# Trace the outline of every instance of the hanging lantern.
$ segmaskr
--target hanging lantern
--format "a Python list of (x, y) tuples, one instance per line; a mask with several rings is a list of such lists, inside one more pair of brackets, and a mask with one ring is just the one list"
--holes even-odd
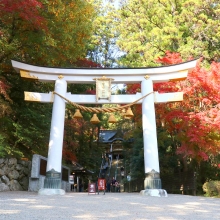
[(93, 116), (90, 121), (92, 124), (96, 124), (100, 122), (100, 121), (97, 116), (97, 114), (93, 114)]
[(108, 123), (116, 123), (117, 121), (112, 113), (111, 115), (110, 113), (110, 116), (108, 120)]
[(134, 115), (130, 107), (129, 107), (124, 115), (124, 117), (127, 117), (125, 118), (129, 117), (129, 118), (134, 116)]
[(121, 112), (122, 117), (126, 118), (125, 117), (125, 114), (126, 110), (124, 109), (122, 109)]
[(74, 118), (78, 119), (83, 118), (83, 117), (79, 109), (76, 109), (75, 114), (74, 112), (73, 118)]
[(124, 115), (124, 119), (130, 119), (130, 117), (125, 117)]

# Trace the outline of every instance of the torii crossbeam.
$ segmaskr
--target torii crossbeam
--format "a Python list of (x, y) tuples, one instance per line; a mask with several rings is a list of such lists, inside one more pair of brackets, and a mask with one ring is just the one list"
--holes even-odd
[[(153, 83), (160, 82), (166, 82), (174, 80), (182, 80), (186, 79), (188, 72), (193, 70), (198, 60), (194, 60), (175, 65), (149, 68), (113, 68), (115, 69), (79, 68), (68, 69), (66, 68), (52, 68), (35, 66), (12, 60), (12, 65), (19, 74), (24, 78), (38, 80), (44, 82), (55, 82), (55, 92), (61, 95), (71, 101), (80, 104), (113, 104), (111, 103), (125, 104), (130, 103), (150, 93), (150, 94), (137, 103), (142, 103), (142, 117), (143, 129), (144, 151), (145, 173), (145, 180), (144, 185), (145, 189), (140, 194), (154, 196), (167, 196), (166, 190), (161, 189), (161, 184), (159, 164), (155, 114), (155, 110), (154, 103), (171, 102), (183, 100), (183, 92), (159, 94), (153, 92)], [(39, 193), (44, 195), (44, 190), (49, 191), (53, 194), (64, 194), (61, 188), (61, 167), (63, 140), (65, 112), (65, 107), (66, 101), (59, 96), (55, 95), (51, 92), (47, 94), (43, 93), (25, 92), (25, 101), (49, 102), (53, 102), (53, 108), (51, 124), (50, 136), (48, 153), (47, 174), (44, 185), (44, 189), (40, 189)], [(112, 95), (110, 100), (97, 100), (95, 95), (79, 95), (67, 93), (67, 83), (80, 84), (95, 84), (94, 78), (103, 76), (114, 79), (114, 84), (126, 84), (141, 83), (141, 92), (134, 95)]]

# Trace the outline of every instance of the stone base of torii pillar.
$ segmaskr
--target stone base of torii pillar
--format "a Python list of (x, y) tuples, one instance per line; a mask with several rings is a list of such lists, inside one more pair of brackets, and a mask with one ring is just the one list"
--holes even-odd
[(145, 190), (143, 190), (139, 193), (142, 195), (149, 196), (163, 197), (167, 197), (167, 193), (166, 190), (162, 189), (161, 188), (161, 184), (160, 173), (155, 171), (156, 170), (152, 170), (152, 171), (145, 174), (146, 177), (145, 178), (144, 184)]
[(162, 189), (144, 189), (146, 190), (142, 190), (141, 189), (140, 194), (144, 196), (149, 196), (162, 197), (166, 197), (168, 196), (166, 190)]
[(39, 195), (63, 195), (65, 194), (65, 190), (61, 189), (61, 173), (59, 172), (57, 172), (53, 169), (49, 170), (51, 171), (46, 172), (46, 176), (44, 182), (44, 188), (41, 188), (38, 192)]
[(62, 189), (53, 189), (47, 188), (43, 188), (38, 191), (38, 195), (65, 195), (65, 191)]

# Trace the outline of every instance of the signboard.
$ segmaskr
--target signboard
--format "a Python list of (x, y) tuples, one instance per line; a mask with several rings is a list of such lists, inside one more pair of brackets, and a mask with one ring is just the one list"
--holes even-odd
[(75, 176), (71, 175), (69, 177), (69, 182), (70, 184), (74, 184), (74, 177)]
[(127, 181), (130, 182), (131, 180), (131, 176), (129, 174), (127, 177)]
[(99, 178), (98, 181), (98, 190), (100, 190), (105, 191), (106, 189), (106, 180), (104, 179)]
[(89, 183), (88, 186), (88, 194), (91, 193), (96, 193), (96, 184), (94, 183)]
[(96, 82), (96, 101), (97, 101), (101, 99), (105, 99), (110, 100), (111, 98), (111, 81), (114, 80), (110, 78), (106, 78), (104, 75), (102, 78), (95, 78)]

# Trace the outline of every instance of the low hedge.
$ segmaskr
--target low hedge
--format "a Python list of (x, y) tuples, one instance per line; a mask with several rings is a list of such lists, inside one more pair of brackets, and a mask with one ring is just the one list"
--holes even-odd
[(220, 181), (210, 181), (203, 184), (203, 191), (205, 192), (205, 196), (210, 197), (220, 197)]

